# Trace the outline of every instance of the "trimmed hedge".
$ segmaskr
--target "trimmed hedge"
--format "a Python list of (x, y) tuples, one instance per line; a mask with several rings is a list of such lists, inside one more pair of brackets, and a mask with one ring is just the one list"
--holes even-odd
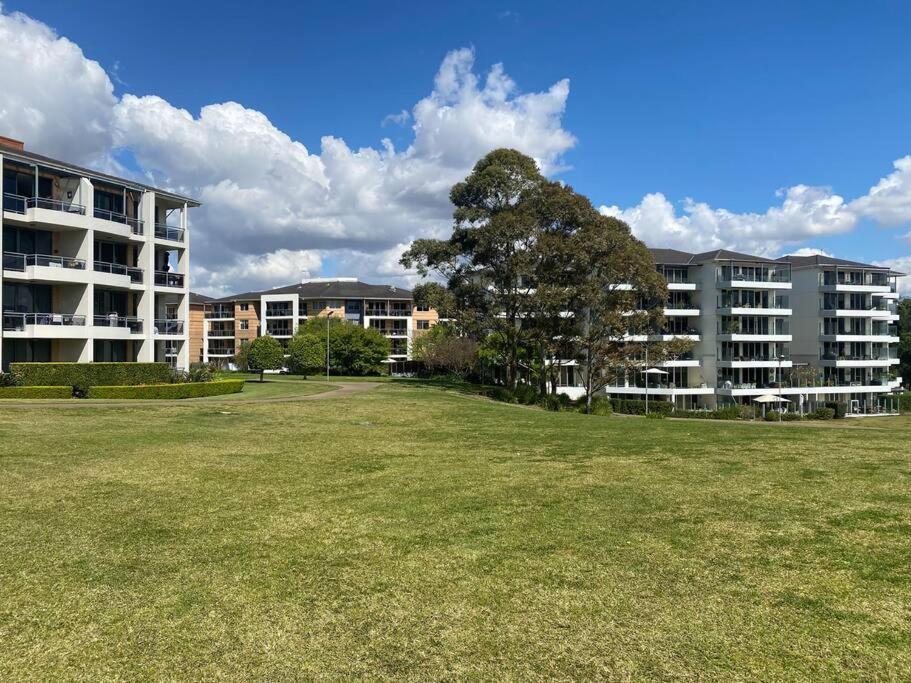
[[(611, 403), (613, 412), (626, 414), (639, 415), (645, 415), (645, 400), (633, 399), (611, 398)], [(669, 415), (673, 412), (673, 404), (667, 401), (657, 400), (650, 400), (648, 404), (649, 413), (654, 412)]]
[(89, 388), (87, 397), (93, 399), (180, 399), (206, 397), (242, 392), (244, 384), (244, 379), (229, 379), (205, 382), (147, 385), (104, 386), (93, 386)]
[(39, 362), (35, 363), (11, 363), (10, 370), (19, 386), (120, 386), (164, 384), (170, 382), (171, 370), (167, 363), (102, 362), (98, 363), (76, 363)]
[(0, 387), (0, 399), (68, 399), (72, 398), (72, 388), (69, 386), (7, 386), (5, 387)]
[(846, 417), (847, 411), (847, 403), (843, 402), (830, 401), (825, 403), (825, 407), (834, 410), (834, 419), (842, 419)]

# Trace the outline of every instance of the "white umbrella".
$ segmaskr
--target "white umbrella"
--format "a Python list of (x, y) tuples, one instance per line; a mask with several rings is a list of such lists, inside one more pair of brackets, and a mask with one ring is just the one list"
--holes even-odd
[(786, 403), (791, 401), (785, 398), (769, 394), (765, 394), (755, 398), (753, 402), (762, 403)]
[[(645, 370), (641, 371), (642, 374), (651, 375), (667, 375), (668, 373), (664, 371), (657, 368), (652, 367)], [(649, 390), (647, 377), (646, 379), (645, 392), (645, 410), (646, 416), (648, 413), (648, 401), (649, 397), (648, 390)]]

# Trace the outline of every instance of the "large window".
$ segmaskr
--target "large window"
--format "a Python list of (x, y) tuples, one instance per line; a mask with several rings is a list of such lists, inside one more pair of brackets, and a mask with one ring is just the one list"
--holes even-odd
[(3, 339), (3, 371), (8, 373), (10, 363), (19, 362), (50, 362), (51, 358), (51, 344), (50, 340), (37, 340)]
[(118, 214), (124, 214), (123, 196), (121, 192), (117, 194), (105, 191), (99, 189), (95, 189), (94, 194), (94, 208)]
[(48, 255), (52, 254), (52, 233), (44, 230), (36, 230), (6, 226), (3, 231), (3, 251), (27, 254), (41, 254)]
[(100, 316), (115, 314), (119, 316), (126, 317), (134, 314), (130, 309), (128, 292), (103, 289), (96, 287), (94, 291), (94, 314)]
[(128, 358), (127, 347), (127, 342), (124, 340), (96, 340), (94, 343), (94, 362), (126, 362), (135, 360), (135, 358)]
[(4, 282), (2, 300), (3, 310), (8, 312), (29, 313), (53, 313), (51, 305), (51, 286), (38, 284), (23, 284)]
[(95, 241), (94, 246), (94, 260), (123, 265), (134, 265), (127, 262), (127, 244), (121, 243), (106, 241)]

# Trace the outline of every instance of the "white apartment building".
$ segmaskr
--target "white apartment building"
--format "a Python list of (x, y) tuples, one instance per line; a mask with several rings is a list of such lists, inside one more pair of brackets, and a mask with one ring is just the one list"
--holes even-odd
[(248, 292), (205, 302), (205, 323), (202, 327), (201, 347), (204, 361), (226, 361), (233, 357), (242, 343), (258, 336), (271, 335), (286, 345), (302, 322), (312, 317), (333, 317), (378, 330), (390, 340), (391, 352), (388, 361), (394, 367), (411, 359), (412, 342), (416, 335), (437, 322), (437, 312), (414, 305), (411, 291), (392, 286), (367, 284), (352, 278), (318, 278), (303, 280), (299, 283), (266, 291)]
[[(723, 250), (695, 254), (669, 249), (650, 249), (657, 267), (667, 280), (669, 296), (665, 309), (665, 326), (658, 334), (632, 341), (643, 342), (685, 337), (696, 342), (691, 355), (664, 363), (649, 363), (668, 374), (625, 376), (604, 389), (606, 394), (617, 397), (644, 398), (647, 381), (649, 397), (671, 401), (679, 408), (711, 408), (730, 403), (749, 403), (758, 396), (769, 393), (788, 399), (791, 409), (810, 409), (828, 400), (845, 401), (853, 412), (873, 412), (882, 397), (901, 385), (892, 371), (897, 363), (897, 278), (904, 275), (885, 268), (822, 256), (786, 257), (775, 260)], [(582, 379), (573, 367), (562, 370), (561, 391), (575, 397), (582, 392)]]
[(29, 152), (17, 141), (0, 137), (0, 168), (4, 180), (0, 232), (2, 241), (0, 363), (5, 371), (13, 361), (166, 361), (179, 368), (188, 368), (189, 258), (188, 209), (199, 206), (195, 200)]

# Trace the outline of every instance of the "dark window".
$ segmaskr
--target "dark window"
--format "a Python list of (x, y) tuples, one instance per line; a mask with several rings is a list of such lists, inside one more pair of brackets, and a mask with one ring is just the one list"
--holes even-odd
[(26, 313), (48, 313), (53, 312), (51, 308), (51, 289), (50, 285), (30, 284), (20, 284), (4, 282), (2, 291), (3, 311)]
[(27, 254), (39, 254), (52, 255), (52, 235), (50, 231), (8, 227), (3, 229), (3, 251)]
[(123, 196), (121, 192), (117, 194), (97, 189), (94, 192), (94, 206), (95, 208), (119, 214), (123, 214)]
[(125, 317), (133, 314), (129, 311), (128, 298), (128, 293), (124, 291), (107, 290), (96, 287), (94, 291), (94, 315), (106, 315), (115, 314)]
[(95, 260), (124, 265), (131, 265), (127, 259), (127, 245), (123, 243), (104, 241), (95, 241), (94, 256)]
[(5, 339), (3, 342), (3, 371), (8, 373), (10, 363), (19, 362), (50, 362), (51, 358), (51, 344), (50, 340), (33, 340)]
[(94, 343), (94, 362), (125, 362), (128, 360), (127, 355), (127, 342), (124, 340), (96, 340)]

